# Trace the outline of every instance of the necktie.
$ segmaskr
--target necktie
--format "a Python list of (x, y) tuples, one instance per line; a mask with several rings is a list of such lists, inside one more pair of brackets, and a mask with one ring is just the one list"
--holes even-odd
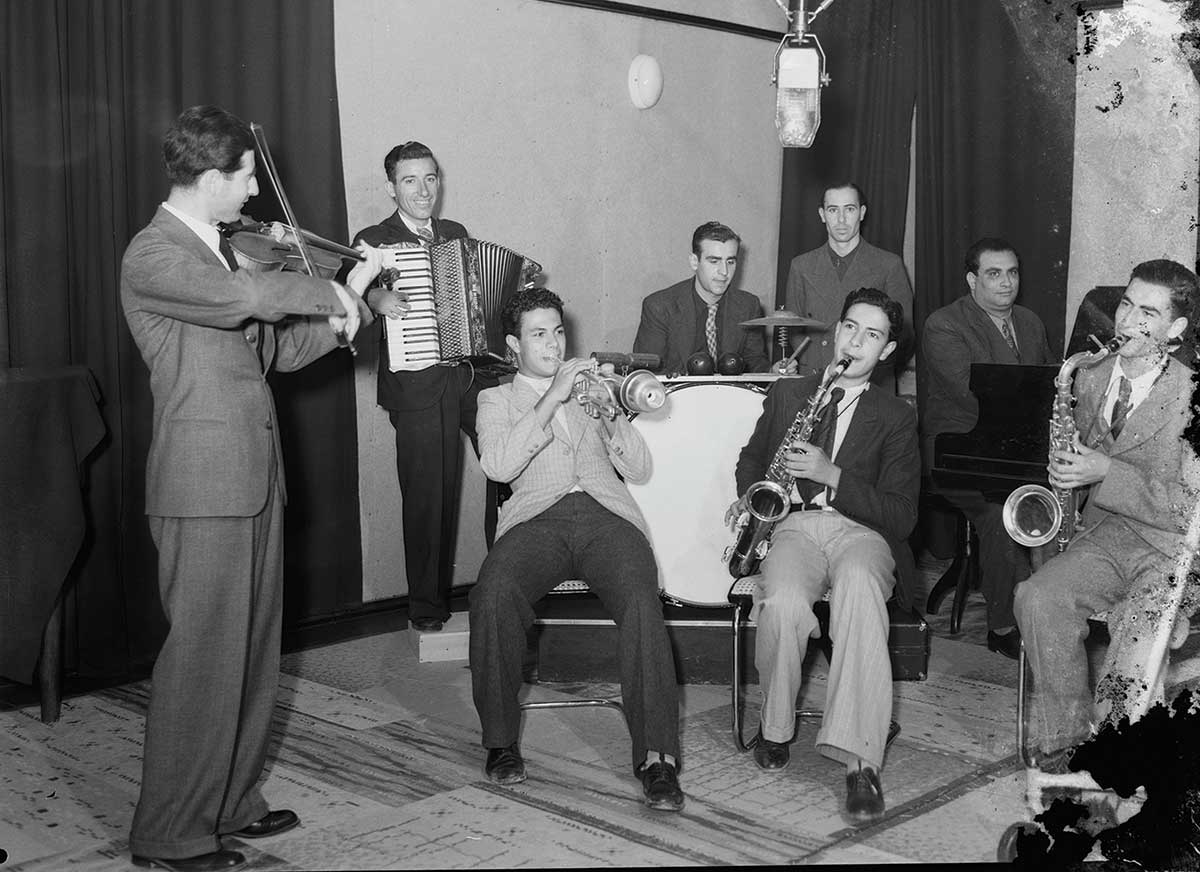
[[(842, 387), (835, 387), (830, 391), (829, 398), (808, 442), (821, 449), (831, 461), (837, 428), (838, 406), (845, 395)], [(805, 480), (797, 482), (798, 490), (805, 503), (809, 503), (824, 489), (824, 485)]]
[(432, 244), (434, 240), (434, 236), (430, 227), (418, 227), (416, 232), (423, 242), (427, 244)]
[(1020, 359), (1019, 351), (1008, 319), (1006, 318), (1001, 323), (1001, 330), (1003, 337), (1015, 356)]
[(708, 352), (715, 362), (717, 357), (717, 343), (716, 320), (718, 303), (709, 303), (708, 308), (705, 329), (706, 343)]
[(1130, 409), (1131, 383), (1125, 376), (1121, 376), (1119, 383), (1117, 400), (1114, 404), (1112, 411), (1110, 432), (1114, 441), (1118, 438), (1125, 424)]
[(231, 245), (227, 237), (222, 234), (219, 237), (219, 243), (218, 248), (220, 253), (224, 258), (232, 271), (237, 271), (239, 268)]

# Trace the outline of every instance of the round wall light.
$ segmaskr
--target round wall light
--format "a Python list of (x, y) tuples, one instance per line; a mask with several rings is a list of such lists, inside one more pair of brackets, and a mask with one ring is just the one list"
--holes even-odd
[(647, 55), (638, 55), (632, 61), (629, 69), (628, 84), (630, 98), (634, 106), (640, 109), (647, 109), (653, 107), (661, 97), (663, 85), (663, 75), (660, 65), (654, 57)]

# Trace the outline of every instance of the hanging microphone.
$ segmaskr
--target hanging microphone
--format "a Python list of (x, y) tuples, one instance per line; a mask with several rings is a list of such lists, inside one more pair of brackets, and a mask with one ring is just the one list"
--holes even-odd
[(598, 364), (611, 364), (618, 369), (642, 369), (657, 370), (661, 365), (661, 359), (659, 355), (647, 353), (632, 353), (628, 354), (616, 352), (592, 352), (591, 357), (595, 359)]

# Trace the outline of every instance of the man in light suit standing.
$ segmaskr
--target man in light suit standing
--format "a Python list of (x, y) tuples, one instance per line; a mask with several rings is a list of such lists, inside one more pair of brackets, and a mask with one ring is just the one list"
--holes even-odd
[(913, 342), (913, 293), (904, 264), (899, 256), (870, 244), (861, 235), (861, 226), (867, 215), (867, 206), (860, 187), (852, 181), (831, 184), (824, 190), (818, 214), (827, 231), (826, 243), (793, 259), (789, 271), (786, 293), (787, 308), (795, 314), (815, 318), (828, 326), (823, 332), (811, 332), (812, 344), (798, 357), (798, 372), (803, 375), (820, 372), (833, 361), (834, 331), (846, 294), (861, 287), (874, 287), (901, 305), (904, 318), (896, 352), (875, 368), (871, 381), (895, 394), (897, 377), (911, 354)]
[(380, 253), (362, 246), (367, 258), (342, 285), (293, 273), (242, 271), (216, 223), (238, 221), (244, 203), (256, 194), (254, 138), (246, 123), (215, 106), (197, 106), (183, 112), (164, 136), (163, 155), (172, 190), (149, 224), (133, 238), (122, 260), (121, 297), (129, 329), (149, 369), (155, 416), (146, 473), (146, 510), (159, 557), (159, 589), (170, 629), (154, 666), (146, 730), (142, 785), (129, 843), (134, 865), (186, 870), (234, 869), (244, 862), (242, 853), (222, 848), (221, 837), (260, 838), (286, 831), (300, 822), (291, 810), (270, 811), (257, 785), (265, 761), (278, 680), (282, 610), (284, 473), (275, 408), (265, 374), (272, 367), (294, 371), (337, 347), (339, 332), (352, 339), (366, 310), (358, 298), (380, 269)]
[(490, 479), (511, 484), (512, 495), (500, 511), (495, 544), (485, 559), (470, 597), (470, 663), (474, 701), (482, 724), (482, 743), (488, 750), (484, 772), (493, 783), (510, 784), (526, 780), (519, 744), (521, 667), (527, 632), (534, 618), (533, 604), (564, 580), (575, 577), (587, 582), (616, 623), (623, 702), (632, 740), (634, 774), (641, 779), (646, 805), (656, 810), (679, 811), (685, 800), (679, 785), (678, 691), (673, 656), (663, 621), (656, 566), (645, 521), (622, 479), (642, 483), (650, 474), (650, 456), (642, 438), (624, 416), (591, 418), (573, 398), (573, 385), (580, 374), (596, 364), (592, 359), (567, 359), (561, 300), (546, 288), (519, 291), (506, 303), (500, 318), (506, 341), (519, 364), (514, 381), (480, 393), (478, 423), (482, 468)]
[[(1051, 485), (1087, 493), (1080, 528), (1065, 551), (1047, 561), (1034, 575), (1016, 587), (1016, 614), (1035, 681), (1034, 711), (1042, 757), (1038, 765), (1049, 771), (1064, 771), (1072, 746), (1088, 738), (1093, 726), (1106, 715), (1117, 722), (1129, 699), (1143, 692), (1158, 618), (1172, 585), (1186, 582), (1171, 577), (1193, 507), (1200, 496), (1200, 461), (1183, 433), (1192, 421), (1193, 371), (1169, 354), (1195, 323), (1200, 294), (1196, 275), (1172, 260), (1153, 260), (1135, 266), (1115, 316), (1115, 335), (1129, 337), (1118, 353), (1095, 367), (1076, 372), (1076, 452), (1054, 450), (1048, 468)], [(1108, 610), (1110, 643), (1093, 708), (1085, 646), (1088, 616)], [(1184, 625), (1196, 602), (1195, 581), (1191, 580), (1179, 613)], [(1186, 630), (1171, 641), (1181, 643)]]

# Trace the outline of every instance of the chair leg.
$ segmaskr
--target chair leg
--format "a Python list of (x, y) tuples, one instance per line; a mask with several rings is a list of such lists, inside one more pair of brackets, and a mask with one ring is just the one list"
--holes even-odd
[(741, 687), (742, 683), (741, 644), (741, 629), (742, 607), (741, 603), (735, 603), (733, 607), (732, 620), (732, 665), (731, 688), (731, 726), (735, 743), (740, 752), (746, 752), (749, 748), (744, 739), (743, 732), (743, 719)]
[(968, 519), (965, 530), (965, 541), (961, 571), (956, 581), (954, 599), (952, 605), (950, 628), (951, 634), (958, 634), (961, 630), (962, 618), (970, 591), (976, 585), (978, 569), (978, 550), (973, 527)]
[(1018, 665), (1018, 675), (1016, 729), (1016, 738), (1018, 753), (1023, 764), (1027, 768), (1031, 768), (1033, 764), (1027, 745), (1027, 698), (1028, 688), (1026, 672), (1027, 662), (1025, 646), (1023, 641), (1019, 644)]
[(601, 698), (588, 698), (582, 699), (555, 701), (533, 701), (520, 703), (521, 710), (587, 707), (605, 707), (614, 709), (624, 714), (623, 704), (618, 700)]

